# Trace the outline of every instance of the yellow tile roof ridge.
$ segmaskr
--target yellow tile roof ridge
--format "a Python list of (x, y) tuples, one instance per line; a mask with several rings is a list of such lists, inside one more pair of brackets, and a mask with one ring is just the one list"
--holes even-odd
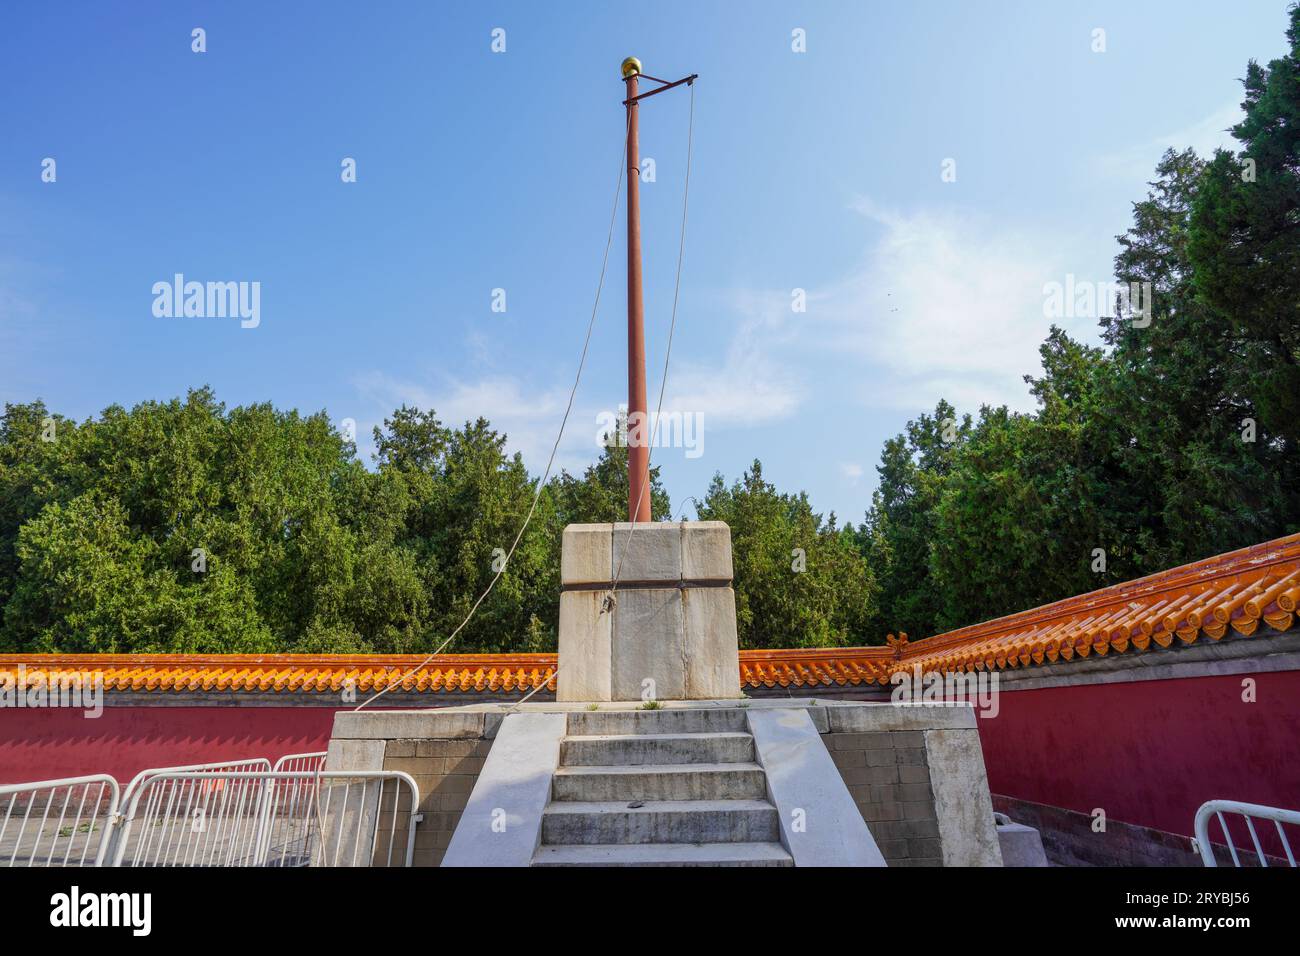
[(920, 664), (923, 668), (1014, 667), (1051, 660), (1053, 644), (1058, 658), (1128, 652), (1131, 647), (1146, 652), (1152, 643), (1166, 649), (1176, 636), (1183, 644), (1192, 644), (1203, 634), (1217, 641), (1227, 634), (1228, 626), (1247, 637), (1256, 631), (1252, 619), (1262, 618), (1275, 631), (1290, 629), (1300, 592), (1300, 536), (1296, 534), (1032, 609), (907, 644), (902, 649), (896, 670)]

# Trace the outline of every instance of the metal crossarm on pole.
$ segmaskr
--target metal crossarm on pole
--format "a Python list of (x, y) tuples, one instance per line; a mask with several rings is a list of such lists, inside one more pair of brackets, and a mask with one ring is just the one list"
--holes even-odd
[(646, 99), (657, 94), (684, 84), (691, 85), (698, 77), (697, 73), (672, 82), (660, 80), (642, 73), (643, 78), (662, 83), (663, 85), (655, 89), (635, 96), (623, 101), (624, 105)]

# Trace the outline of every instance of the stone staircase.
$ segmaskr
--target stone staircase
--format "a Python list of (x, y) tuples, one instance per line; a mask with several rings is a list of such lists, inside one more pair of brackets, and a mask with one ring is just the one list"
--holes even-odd
[(781, 844), (778, 810), (768, 801), (766, 775), (756, 760), (755, 744), (741, 708), (570, 712), (549, 802), (542, 817), (541, 842), (533, 858), (533, 866), (793, 866), (793, 859)]

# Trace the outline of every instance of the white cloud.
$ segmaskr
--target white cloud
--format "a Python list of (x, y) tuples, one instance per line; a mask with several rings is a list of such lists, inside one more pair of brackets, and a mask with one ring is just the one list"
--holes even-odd
[[(1063, 281), (1074, 262), (1053, 236), (1034, 236), (992, 221), (950, 211), (896, 212), (859, 198), (853, 206), (880, 230), (859, 267), (838, 282), (807, 290), (807, 312), (793, 313), (790, 290), (749, 290), (730, 293), (727, 308), (739, 318), (721, 360), (713, 364), (694, 356), (673, 358), (663, 410), (699, 414), (708, 429), (744, 427), (800, 418), (811, 399), (819, 410), (844, 403), (913, 414), (931, 409), (942, 396), (966, 413), (985, 403), (1029, 410), (1034, 404), (1022, 377), (1040, 369), (1038, 350), (1053, 321), (1044, 314), (1044, 284)], [(483, 416), (508, 435), (508, 448), (521, 452), (531, 469), (543, 468), (567, 401), (568, 383), (539, 387), (496, 371), (476, 380), (451, 379), (429, 387), (374, 372), (355, 380), (359, 391), (386, 413), (404, 402), (434, 409), (447, 425)], [(611, 409), (579, 404), (574, 410), (556, 464), (574, 471), (596, 458), (597, 414)], [(1055, 320), (1078, 338), (1096, 339), (1096, 319)], [(842, 463), (839, 471), (850, 484), (859, 484), (866, 472), (858, 463)], [(652, 409), (658, 396), (657, 374), (648, 395)]]
[[(373, 371), (355, 377), (353, 383), (362, 397), (384, 416), (403, 404), (434, 410), (444, 425), (456, 427), (482, 416), (499, 432), (506, 432), (508, 452), (521, 452), (527, 465), (537, 474), (546, 466), (568, 399), (569, 386), (532, 387), (514, 377), (495, 373), (476, 380), (453, 379), (431, 386), (400, 379), (383, 372)], [(722, 363), (716, 366), (690, 361), (673, 361), (663, 405), (664, 414), (685, 413), (698, 417), (700, 429), (765, 423), (792, 415), (799, 403), (799, 390), (790, 371), (748, 342), (743, 331), (736, 336)], [(600, 455), (599, 438), (609, 415), (617, 414), (616, 407), (583, 403), (580, 395), (570, 415), (553, 470), (581, 471)], [(370, 422), (358, 425), (358, 447), (364, 459), (373, 453)], [(648, 397), (651, 413), (658, 402), (658, 381), (651, 380)]]
[[(861, 270), (810, 300), (808, 315), (826, 335), (831, 351), (856, 355), (873, 366), (857, 393), (867, 404), (915, 411), (931, 407), (943, 396), (962, 409), (973, 409), (984, 403), (1032, 407), (1022, 375), (1039, 369), (1038, 348), (1052, 325), (1044, 312), (1043, 284), (1065, 279), (1065, 254), (1047, 242), (953, 212), (904, 214), (885, 210), (862, 198), (853, 207), (883, 229)], [(1088, 335), (1095, 319), (1057, 322), (1076, 334)]]
[[(806, 289), (806, 312), (792, 312), (790, 290), (744, 290), (730, 294), (729, 308), (743, 317), (724, 362), (719, 367), (686, 366), (670, 386), (674, 407), (708, 409), (722, 422), (771, 421), (795, 415), (809, 398), (821, 410), (841, 402), (915, 413), (933, 408), (941, 397), (972, 413), (984, 403), (1026, 410), (1035, 405), (1022, 377), (1041, 368), (1038, 350), (1054, 321), (1076, 337), (1096, 341), (1096, 317), (1053, 320), (1044, 314), (1044, 284), (1065, 281), (1067, 272), (1083, 272), (1073, 251), (1058, 236), (1035, 236), (994, 221), (950, 211), (897, 212), (860, 197), (852, 206), (880, 230), (861, 265), (836, 282)], [(1078, 275), (1079, 281), (1109, 281), (1109, 275)]]
[[(721, 365), (712, 366), (698, 362), (682, 362), (675, 370), (670, 368), (664, 404), (665, 410), (699, 413), (710, 426), (740, 426), (762, 424), (787, 418), (797, 410), (801, 402), (802, 390), (792, 369), (787, 365), (771, 357), (756, 343), (752, 328), (744, 328), (735, 336)], [(656, 404), (656, 395), (650, 395), (650, 405)]]
[(1127, 144), (1102, 156), (1099, 167), (1110, 174), (1147, 182), (1154, 178), (1156, 164), (1167, 149), (1181, 150), (1191, 146), (1201, 158), (1210, 159), (1216, 148), (1234, 149), (1239, 145), (1228, 130), (1241, 120), (1243, 115), (1238, 103), (1232, 103), (1218, 109), (1201, 119), (1175, 130)]

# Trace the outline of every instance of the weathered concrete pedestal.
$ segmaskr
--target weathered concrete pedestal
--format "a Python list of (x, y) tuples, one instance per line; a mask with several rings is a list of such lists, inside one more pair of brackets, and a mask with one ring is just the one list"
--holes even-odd
[[(557, 701), (702, 700), (740, 697), (737, 639), (730, 531), (724, 522), (570, 524), (563, 533)], [(618, 582), (612, 607), (605, 602), (616, 577)]]
[[(755, 866), (781, 856), (786, 865), (999, 866), (1002, 859), (974, 713), (970, 706), (761, 699), (669, 702), (652, 711), (637, 703), (567, 703), (483, 704), (434, 710), (340, 712), (336, 717), (325, 769), (333, 771), (401, 770), (417, 781), (422, 814), (414, 840), (416, 865), (522, 866), (585, 863), (682, 864), (723, 860)], [(402, 847), (409, 836), (401, 822), (391, 840)]]

